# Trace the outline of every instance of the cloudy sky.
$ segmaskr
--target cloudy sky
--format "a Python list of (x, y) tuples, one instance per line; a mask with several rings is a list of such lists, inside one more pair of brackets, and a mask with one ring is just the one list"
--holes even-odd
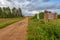
[(60, 13), (60, 0), (0, 0), (0, 7), (8, 7), (9, 6), (11, 8), (16, 7), (17, 8), (21, 8), (24, 15), (32, 15), (40, 11), (47, 10), (53, 11), (59, 13)]

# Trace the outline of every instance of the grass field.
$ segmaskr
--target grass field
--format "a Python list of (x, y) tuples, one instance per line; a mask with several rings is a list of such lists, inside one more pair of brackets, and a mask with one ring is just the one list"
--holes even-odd
[(29, 19), (28, 32), (28, 36), (27, 40), (60, 40), (60, 24), (59, 26), (60, 22), (60, 19), (58, 19), (58, 20), (54, 22), (50, 22), (46, 23), (39, 21), (35, 19)]
[(5, 27), (15, 22), (22, 20), (24, 18), (0, 18), (0, 29)]

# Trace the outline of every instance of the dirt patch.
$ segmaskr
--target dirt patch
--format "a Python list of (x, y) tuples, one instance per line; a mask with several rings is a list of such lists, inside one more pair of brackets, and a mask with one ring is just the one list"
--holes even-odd
[(1, 29), (0, 30), (0, 40), (26, 40), (27, 32), (28, 20), (28, 18), (25, 18), (24, 20), (17, 22), (8, 26), (8, 27)]

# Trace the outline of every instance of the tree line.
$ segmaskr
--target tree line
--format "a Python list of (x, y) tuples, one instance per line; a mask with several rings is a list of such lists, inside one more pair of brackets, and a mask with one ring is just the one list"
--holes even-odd
[[(44, 19), (44, 12), (39, 12), (39, 17), (40, 19)], [(57, 15), (58, 19), (60, 19), (60, 14)], [(37, 18), (37, 14), (34, 14), (36, 15), (32, 18)]]
[(15, 7), (11, 9), (9, 7), (5, 7), (1, 8), (0, 6), (0, 18), (11, 18), (18, 17), (22, 17), (23, 15), (22, 16), (22, 12), (21, 8), (16, 9)]
[[(39, 12), (39, 18), (42, 19), (44, 18), (44, 12)], [(34, 17), (33, 18), (33, 19), (36, 18), (37, 18), (37, 14), (36, 13)]]

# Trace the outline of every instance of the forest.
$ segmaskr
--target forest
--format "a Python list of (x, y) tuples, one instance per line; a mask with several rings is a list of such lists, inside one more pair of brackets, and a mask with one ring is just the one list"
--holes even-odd
[(0, 18), (11, 18), (18, 17), (22, 17), (22, 12), (21, 8), (18, 8), (18, 9), (14, 7), (15, 8), (10, 9), (9, 7), (5, 7), (1, 8), (0, 6)]

